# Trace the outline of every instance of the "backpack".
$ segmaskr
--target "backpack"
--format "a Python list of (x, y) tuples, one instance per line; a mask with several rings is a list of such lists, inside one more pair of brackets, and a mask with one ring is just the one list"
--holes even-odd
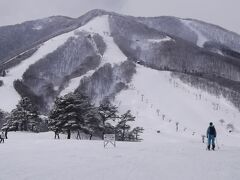
[(215, 130), (214, 126), (210, 126), (209, 129), (209, 134), (211, 135), (215, 135), (216, 134), (216, 130)]

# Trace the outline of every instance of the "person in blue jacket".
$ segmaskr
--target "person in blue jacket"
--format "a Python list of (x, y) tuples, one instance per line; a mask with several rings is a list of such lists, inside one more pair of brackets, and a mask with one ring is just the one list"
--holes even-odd
[(211, 121), (207, 130), (207, 132), (208, 144), (207, 149), (210, 150), (210, 146), (212, 145), (212, 150), (216, 149), (215, 148), (215, 139), (217, 134), (216, 131), (215, 127), (214, 127), (212, 122)]

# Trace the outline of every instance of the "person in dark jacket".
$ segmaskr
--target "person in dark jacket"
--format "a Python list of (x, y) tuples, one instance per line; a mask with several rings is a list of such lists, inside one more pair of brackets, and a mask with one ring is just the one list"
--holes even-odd
[(210, 150), (210, 146), (212, 145), (212, 150), (216, 149), (215, 148), (215, 139), (217, 134), (216, 131), (215, 127), (214, 127), (212, 122), (211, 121), (207, 130), (207, 132), (208, 144), (207, 149)]

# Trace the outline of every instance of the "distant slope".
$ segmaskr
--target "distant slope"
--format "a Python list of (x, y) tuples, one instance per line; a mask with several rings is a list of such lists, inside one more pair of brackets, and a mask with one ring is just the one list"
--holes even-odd
[(20, 24), (17, 25), (0, 27), (0, 64), (9, 58), (21, 53), (22, 52), (26, 50), (31, 48), (31, 47), (39, 44), (56, 34), (60, 33), (64, 29), (65, 29), (70, 26), (75, 22), (75, 20), (70, 18), (59, 16), (54, 16), (56, 17), (51, 17), (34, 21), (30, 21)]
[(229, 31), (218, 26), (201, 21), (192, 19), (182, 19), (174, 17), (167, 16), (163, 16), (161, 17), (153, 17), (147, 18), (143, 17), (141, 18), (137, 18), (138, 21), (145, 24), (149, 27), (157, 30), (163, 32), (167, 33), (171, 35), (176, 36), (183, 39), (193, 43), (199, 46), (200, 47), (206, 47), (206, 43), (212, 43), (227, 47), (232, 50), (238, 52), (240, 52), (240, 46), (239, 42), (240, 40), (240, 36), (236, 33)]
[[(159, 71), (144, 67), (140, 65), (137, 65), (136, 72), (131, 83), (129, 83), (129, 89), (124, 90), (117, 95), (115, 100), (115, 104), (120, 107), (122, 113), (130, 109), (137, 119), (135, 125), (142, 126), (145, 128), (144, 139), (150, 140), (155, 132), (157, 134), (158, 129), (162, 132), (176, 131), (176, 122), (179, 122), (179, 132), (188, 134), (198, 136), (200, 141), (201, 135), (205, 135), (205, 132), (207, 124), (212, 121), (218, 128), (219, 135), (225, 137), (228, 133), (227, 124), (232, 124), (235, 128), (235, 133), (240, 133), (240, 123), (239, 119), (240, 115), (239, 111), (232, 103), (221, 96), (216, 96), (205, 91), (188, 85), (183, 82), (175, 76), (172, 76), (171, 72)], [(223, 119), (225, 121), (222, 125), (219, 119)]]
[[(13, 26), (1, 27), (2, 33), (0, 40), (0, 46), (6, 46), (2, 60), (5, 64), (0, 66), (0, 70), (6, 68), (8, 76), (0, 78), (3, 84), (0, 88), (0, 97), (3, 99), (10, 98), (6, 105), (2, 104), (0, 108), (9, 111), (15, 106), (21, 96), (27, 96), (38, 105), (39, 109), (47, 113), (52, 106), (56, 97), (74, 91), (84, 91), (96, 104), (106, 98), (114, 99), (122, 90), (127, 89), (136, 71), (136, 63), (153, 70), (174, 72), (203, 79), (202, 84), (206, 84), (209, 82), (219, 84), (213, 87), (218, 94), (222, 94), (240, 110), (240, 104), (237, 99), (240, 95), (240, 54), (236, 51), (238, 47), (237, 41), (238, 35), (213, 25), (194, 20), (182, 19), (171, 17), (141, 18), (127, 16), (101, 10), (93, 10), (78, 18), (74, 19), (59, 16), (28, 22)], [(12, 35), (16, 30), (16, 36)], [(229, 43), (234, 39), (233, 44)], [(9, 37), (9, 42), (5, 40)]]

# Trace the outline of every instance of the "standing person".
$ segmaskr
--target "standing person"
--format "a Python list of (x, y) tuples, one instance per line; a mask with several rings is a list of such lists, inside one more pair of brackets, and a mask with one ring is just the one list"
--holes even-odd
[(9, 128), (7, 127), (5, 130), (5, 138), (8, 139), (7, 135), (8, 135)]
[(210, 150), (211, 143), (212, 145), (212, 150), (216, 149), (215, 148), (215, 143), (216, 133), (217, 135), (216, 131), (215, 127), (214, 127), (212, 122), (211, 121), (207, 130), (207, 132), (208, 144), (207, 149)]
[(58, 138), (56, 139), (60, 139), (59, 134), (59, 128), (56, 128), (55, 131), (55, 139)]
[(0, 135), (0, 143), (4, 142), (2, 143), (4, 143), (5, 136), (3, 131)]

